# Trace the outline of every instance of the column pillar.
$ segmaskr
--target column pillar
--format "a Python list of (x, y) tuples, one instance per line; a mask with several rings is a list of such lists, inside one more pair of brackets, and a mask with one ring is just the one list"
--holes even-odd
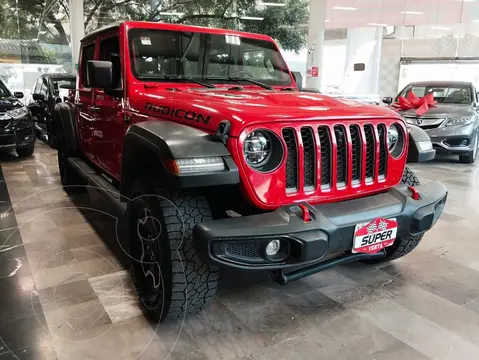
[(79, 56), (80, 46), (80, 40), (84, 37), (85, 33), (84, 26), (84, 19), (83, 0), (69, 0), (70, 18), (70, 38), (72, 54), (72, 64), (75, 73), (78, 69)]
[[(354, 28), (348, 29), (347, 40), (346, 61), (345, 76), (341, 85), (342, 92), (361, 94), (379, 94), (379, 80), (383, 27), (366, 27), (364, 28)], [(363, 63), (365, 67), (364, 71), (354, 71), (354, 64)]]
[(322, 77), (323, 79), (322, 71), (323, 57), (324, 35), (324, 29), (326, 10), (326, 0), (311, 0), (309, 5), (310, 7), (308, 34), (308, 53), (306, 73), (306, 87), (311, 88), (315, 88), (321, 90), (322, 86)]

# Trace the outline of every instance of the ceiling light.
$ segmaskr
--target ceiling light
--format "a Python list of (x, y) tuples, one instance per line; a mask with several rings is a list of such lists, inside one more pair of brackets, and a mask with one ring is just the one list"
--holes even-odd
[(438, 30), (449, 30), (452, 28), (448, 27), (434, 26), (432, 26), (431, 29)]
[(334, 6), (333, 9), (336, 10), (353, 11), (354, 11), (358, 9), (357, 7), (353, 7), (339, 6)]
[(326, 19), (325, 22), (326, 23), (331, 21), (332, 20)]
[(283, 3), (271, 3), (265, 2), (261, 2), (257, 4), (261, 6), (270, 6), (283, 7), (287, 4)]
[(250, 20), (261, 21), (265, 19), (262, 17), (255, 17), (247, 16), (243, 16), (241, 17), (240, 18), (240, 19), (245, 20)]
[(160, 12), (159, 15), (168, 16), (182, 16), (185, 14), (183, 13), (167, 12)]
[(368, 23), (368, 25), (372, 26), (385, 27), (389, 26), (388, 24), (378, 23), (370, 22), (372, 23)]
[(399, 13), (406, 15), (419, 15), (424, 14), (424, 12), (418, 11), (402, 11)]

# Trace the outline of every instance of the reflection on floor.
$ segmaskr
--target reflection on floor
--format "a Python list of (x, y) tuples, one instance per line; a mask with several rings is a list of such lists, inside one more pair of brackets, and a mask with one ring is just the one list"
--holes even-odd
[(460, 164), (450, 159), (413, 166), (421, 180), (442, 180), (450, 190), (446, 213), (413, 254), (381, 268), (357, 264), (335, 268), (283, 287), (273, 284), (267, 274), (223, 273), (218, 298), (205, 312), (181, 321), (158, 325), (148, 321), (142, 314), (127, 271), (121, 229), (117, 229), (115, 214), (94, 190), (82, 195), (67, 195), (60, 186), (55, 152), (39, 142), (34, 156), (20, 161), (14, 155), (1, 154), (0, 195), (0, 359), (222, 359), (477, 359), (479, 355), (479, 267), (476, 217), (478, 213), (479, 182), (478, 167)]

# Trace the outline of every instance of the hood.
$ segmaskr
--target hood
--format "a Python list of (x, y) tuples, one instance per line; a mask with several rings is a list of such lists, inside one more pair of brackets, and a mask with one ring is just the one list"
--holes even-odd
[[(473, 115), (474, 111), (473, 105), (449, 104), (438, 104), (429, 109), (422, 117), (427, 118), (435, 118), (458, 117), (464, 117)], [(406, 111), (399, 111), (400, 115), (417, 118), (418, 117), (415, 110), (408, 110)]]
[(365, 105), (358, 102), (344, 99), (334, 99), (323, 94), (296, 92), (280, 92), (247, 90), (235, 91), (224, 89), (211, 89), (172, 91), (145, 88), (135, 94), (136, 101), (130, 100), (130, 106), (145, 114), (165, 118), (194, 125), (198, 127), (214, 132), (222, 120), (229, 120), (231, 124), (231, 136), (237, 136), (246, 125), (276, 122), (303, 121), (313, 121), (318, 120), (327, 121), (364, 118), (399, 118), (397, 114), (391, 110), (383, 107)]
[(15, 98), (11, 97), (0, 97), (0, 112), (4, 112), (12, 109), (15, 108), (23, 106), (23, 104)]

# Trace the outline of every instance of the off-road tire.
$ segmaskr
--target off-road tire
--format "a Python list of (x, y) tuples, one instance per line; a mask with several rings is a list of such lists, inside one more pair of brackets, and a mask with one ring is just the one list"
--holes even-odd
[[(416, 248), (420, 242), (423, 236), (423, 234), (419, 235), (414, 235), (404, 238), (397, 238), (393, 245), (386, 248), (386, 258), (379, 260), (372, 260), (366, 262), (368, 263), (375, 263), (389, 261), (400, 258), (406, 255)], [(401, 183), (410, 186), (416, 186), (421, 184), (418, 178), (415, 174), (410, 168), (406, 167), (404, 171)]]
[(162, 300), (152, 304), (146, 300), (138, 278), (134, 266), (139, 266), (140, 262), (130, 257), (131, 269), (136, 289), (141, 302), (151, 316), (160, 321), (167, 319), (179, 319), (186, 315), (196, 314), (212, 301), (216, 293), (219, 276), (219, 271), (217, 267), (211, 264), (203, 262), (198, 256), (193, 246), (193, 240), (192, 229), (198, 223), (212, 219), (210, 207), (205, 197), (197, 194), (189, 194), (167, 191), (157, 186), (161, 183), (157, 177), (150, 175), (136, 181), (133, 185), (133, 194), (132, 199), (128, 204), (128, 218), (130, 255), (132, 255), (132, 247), (140, 241), (137, 231), (138, 218), (135, 213), (141, 213), (141, 207), (146, 204), (152, 216), (161, 222), (162, 234), (154, 241), (158, 244), (153, 249), (159, 249), (159, 253), (163, 294)]
[[(59, 141), (57, 150), (59, 171), (62, 185), (64, 190), (68, 193), (80, 193), (86, 191), (85, 184), (84, 180), (72, 169), (66, 165), (67, 158), (75, 155), (68, 151), (66, 145), (63, 140)], [(57, 139), (62, 138), (57, 135)]]
[(27, 157), (31, 156), (34, 152), (35, 148), (35, 143), (25, 147), (17, 148), (16, 151), (19, 157)]

